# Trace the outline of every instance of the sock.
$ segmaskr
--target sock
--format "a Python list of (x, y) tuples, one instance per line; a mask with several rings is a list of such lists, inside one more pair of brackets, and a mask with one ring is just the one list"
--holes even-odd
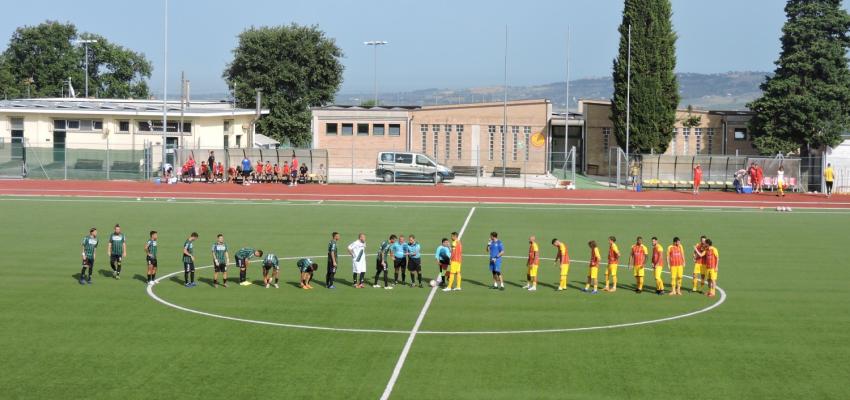
[(397, 284), (399, 276), (399, 272), (396, 270), (394, 273), (394, 282), (396, 282)]
[(188, 283), (189, 281), (189, 274), (188, 272), (184, 272), (184, 283)]
[(462, 276), (459, 272), (457, 275), (457, 288), (461, 288), (462, 280)]
[(227, 283), (227, 278), (225, 277), (222, 278), (222, 283), (225, 284)]
[(365, 281), (365, 272), (361, 272), (359, 275), (359, 283), (362, 285)]
[(194, 283), (195, 281), (195, 272), (194, 271), (190, 272), (190, 274), (191, 282)]
[(146, 282), (150, 282), (151, 280), (151, 274), (147, 274), (146, 277)]
[(384, 270), (383, 274), (384, 286), (387, 287), (388, 285), (388, 274), (386, 270)]
[(375, 276), (374, 279), (374, 284), (377, 285), (379, 281), (380, 275), (380, 271), (378, 271)]
[(586, 283), (585, 288), (585, 290), (588, 290), (590, 287), (590, 283), (588, 283), (590, 282)]
[(402, 278), (401, 282), (404, 283), (406, 282), (406, 273), (407, 272), (403, 271), (401, 273), (401, 278)]
[(357, 273), (353, 273), (352, 282), (355, 285), (357, 285), (357, 281), (358, 275)]
[(641, 290), (642, 292), (643, 286), (643, 278), (639, 278), (638, 281), (638, 290)]
[(279, 278), (275, 277), (277, 278), (274, 278), (274, 283), (277, 284), (279, 283)]
[(242, 270), (240, 270), (240, 277), (239, 279), (240, 283), (245, 281), (246, 279), (246, 271)]
[(156, 280), (156, 274), (155, 272), (150, 276), (152, 276), (152, 280)]
[(611, 288), (616, 289), (617, 285), (617, 278), (615, 275), (612, 279), (613, 287)]
[(560, 277), (559, 286), (561, 288), (566, 288), (567, 281), (566, 276), (562, 276)]
[(85, 279), (86, 275), (86, 266), (82, 267), (80, 275), (80, 280)]
[(215, 284), (213, 285), (218, 285), (218, 280), (216, 279), (214, 279), (213, 283)]
[(449, 274), (448, 283), (447, 288), (451, 288), (453, 284), (455, 276), (454, 275), (456, 274)]
[(112, 262), (110, 262), (110, 266), (113, 272), (116, 272), (116, 267), (114, 263)]
[(421, 272), (417, 274), (418, 283), (421, 287), (422, 283), (422, 277)]
[(120, 275), (122, 267), (122, 263), (120, 262), (118, 262), (117, 265), (117, 274)]

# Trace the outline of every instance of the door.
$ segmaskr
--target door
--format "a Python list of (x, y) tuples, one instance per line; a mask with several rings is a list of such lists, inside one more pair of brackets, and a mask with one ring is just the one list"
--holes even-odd
[(53, 163), (60, 163), (64, 164), (65, 160), (66, 134), (66, 131), (53, 131)]
[(170, 164), (174, 167), (175, 171), (178, 170), (179, 166), (175, 164), (175, 150), (179, 145), (179, 138), (175, 137), (166, 137), (166, 163)]
[(416, 155), (416, 167), (418, 175), (417, 178), (420, 180), (429, 180), (433, 179), (436, 172), (436, 164), (427, 157), (423, 155)]
[(405, 180), (416, 179), (417, 172), (413, 164), (413, 155), (409, 153), (395, 153), (395, 160), (396, 178), (399, 180)]
[(23, 118), (11, 118), (11, 155), (12, 159), (23, 159), (24, 155), (23, 147), (24, 141), (24, 125)]

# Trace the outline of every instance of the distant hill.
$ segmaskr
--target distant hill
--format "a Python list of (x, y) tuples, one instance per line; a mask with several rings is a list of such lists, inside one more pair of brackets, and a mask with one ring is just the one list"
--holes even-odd
[[(729, 72), (718, 74), (677, 73), (681, 95), (681, 108), (690, 105), (704, 109), (739, 110), (746, 109), (746, 104), (762, 94), (759, 87), (767, 73), (763, 72)], [(500, 101), (504, 98), (502, 86), (491, 86), (460, 89), (425, 89), (412, 91), (380, 94), (380, 104), (397, 105), (420, 105), (470, 103), (490, 101)], [(508, 86), (508, 99), (518, 100), (537, 98), (546, 98), (551, 100), (556, 110), (563, 110), (565, 101), (565, 86), (564, 81), (532, 86)], [(570, 109), (576, 109), (578, 99), (609, 99), (614, 91), (611, 77), (573, 80), (570, 87)], [(344, 104), (356, 104), (373, 98), (373, 93), (339, 93), (335, 103)]]

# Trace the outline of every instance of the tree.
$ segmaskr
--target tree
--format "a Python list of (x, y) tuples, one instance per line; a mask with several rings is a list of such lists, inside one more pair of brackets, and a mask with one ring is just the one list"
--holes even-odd
[(13, 34), (8, 47), (0, 58), (0, 93), (6, 93), (11, 97), (27, 96), (34, 97), (57, 97), (68, 91), (64, 83), (69, 77), (77, 92), (82, 94), (86, 71), (84, 47), (74, 44), (77, 39), (97, 39), (97, 43), (89, 44), (89, 96), (120, 98), (133, 97), (144, 98), (150, 95), (146, 80), (151, 75), (152, 67), (144, 55), (111, 43), (102, 36), (86, 33), (79, 33), (73, 24), (48, 21), (36, 26), (19, 27)]
[(847, 52), (850, 45), (850, 15), (843, 9), (841, 0), (788, 0), (785, 9), (787, 20), (782, 30), (782, 48), (774, 75), (766, 78), (761, 87), (763, 95), (748, 105), (755, 115), (749, 123), (754, 146), (763, 154), (798, 152), (806, 156), (810, 149), (825, 146), (836, 146), (841, 140), (841, 136), (850, 126), (850, 70), (848, 66)]
[(637, 153), (654, 152), (663, 153), (667, 148), (671, 140), (676, 120), (676, 111), (679, 101), (678, 83), (674, 71), (676, 63), (675, 44), (677, 37), (671, 24), (672, 8), (669, 0), (625, 0), (622, 20), (619, 30), (621, 36), (618, 56), (613, 62), (614, 95), (612, 101), (612, 121), (618, 142), (625, 149), (626, 138), (627, 66), (629, 49), (628, 42), (628, 32), (631, 25), (631, 105), (629, 151)]
[(341, 83), (343, 67), (339, 60), (344, 55), (333, 39), (328, 38), (317, 26), (303, 26), (293, 24), (286, 26), (251, 28), (239, 34), (239, 44), (233, 52), (235, 57), (222, 74), (239, 106), (249, 108), (255, 107), (255, 90), (261, 88), (263, 92), (263, 105), (271, 112), (258, 121), (258, 131), (281, 141), (287, 138), (296, 146), (308, 145), (310, 141), (311, 108), (331, 102)]

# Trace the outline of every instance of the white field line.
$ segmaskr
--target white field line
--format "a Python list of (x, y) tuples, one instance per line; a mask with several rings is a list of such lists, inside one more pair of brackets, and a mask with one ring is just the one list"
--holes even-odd
[[(437, 290), (439, 286), (432, 287), (424, 305), (418, 316), (413, 328), (410, 333), (383, 393), (379, 399), (384, 400), (389, 399), (395, 385), (417, 334)], [(458, 234), (458, 239), (461, 239), (476, 209), (476, 207), (471, 208), (463, 225)]]
[[(336, 200), (330, 201), (298, 200), (294, 203), (287, 200), (247, 201), (235, 199), (210, 199), (180, 198), (170, 202), (165, 197), (158, 201), (148, 197), (137, 200), (127, 198), (96, 196), (71, 196), (74, 198), (63, 198), (66, 196), (12, 195), (0, 195), (0, 201), (53, 202), (89, 202), (112, 203), (144, 203), (184, 205), (202, 204), (240, 205), (299, 206), (323, 206), (399, 208), (467, 209), (471, 203), (482, 209), (516, 209), (530, 211), (601, 211), (624, 212), (665, 212), (738, 213), (755, 213), (772, 212), (772, 207), (711, 206), (666, 206), (662, 205), (649, 207), (645, 206), (634, 206), (630, 209), (628, 205), (593, 204), (522, 203), (498, 203), (454, 202), (450, 204), (439, 202), (399, 201), (387, 202), (368, 200)], [(799, 214), (850, 214), (850, 208), (825, 208), (801, 207), (792, 213)], [(691, 209), (681, 209), (687, 207)]]

